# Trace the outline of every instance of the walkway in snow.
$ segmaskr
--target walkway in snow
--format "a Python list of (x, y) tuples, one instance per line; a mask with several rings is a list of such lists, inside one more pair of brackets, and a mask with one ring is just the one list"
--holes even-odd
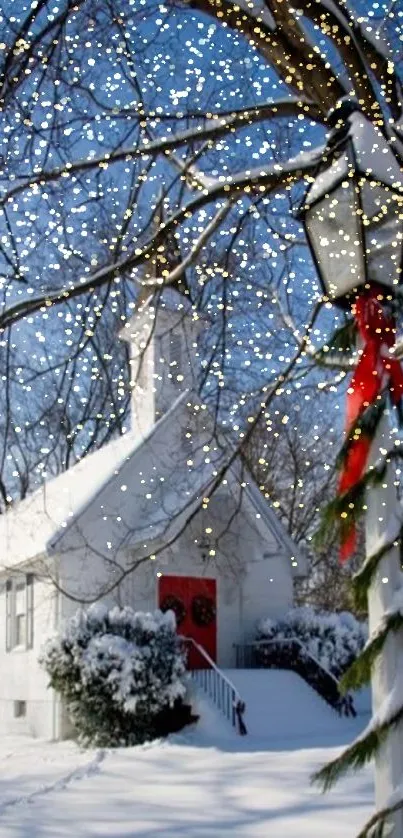
[[(345, 780), (327, 795), (322, 795), (309, 784), (310, 773), (335, 754), (338, 749), (320, 746), (292, 749), (289, 739), (284, 749), (269, 750), (228, 734), (211, 746), (202, 727), (176, 737), (172, 741), (141, 747), (106, 752), (102, 761), (97, 751), (82, 753), (70, 743), (51, 744), (21, 740), (13, 757), (7, 760), (2, 756), (12, 749), (5, 739), (0, 747), (0, 838), (148, 838), (292, 838), (354, 838), (371, 811), (373, 791), (369, 772)], [(206, 725), (212, 731), (211, 719)]]
[(201, 716), (199, 724), (166, 741), (128, 749), (82, 751), (71, 742), (54, 744), (21, 738), (3, 738), (0, 743), (0, 838), (168, 838), (324, 838), (354, 838), (372, 810), (373, 790), (370, 770), (347, 778), (325, 796), (310, 785), (310, 775), (359, 732), (365, 720), (341, 720), (292, 673), (254, 672), (249, 680), (242, 672), (232, 673), (248, 703), (247, 721), (252, 734), (241, 738), (200, 695), (198, 705)]

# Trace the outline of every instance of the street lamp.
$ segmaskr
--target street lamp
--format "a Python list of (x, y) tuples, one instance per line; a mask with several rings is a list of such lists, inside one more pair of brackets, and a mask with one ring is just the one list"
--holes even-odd
[(346, 305), (351, 295), (367, 283), (374, 282), (390, 290), (398, 285), (403, 267), (403, 178), (401, 170), (385, 139), (362, 114), (355, 103), (347, 100), (330, 115), (334, 125), (318, 174), (309, 188), (301, 211), (309, 243), (325, 294), (342, 305)]
[[(331, 134), (316, 176), (309, 187), (300, 213), (325, 296), (343, 308), (353, 305), (364, 348), (349, 393), (353, 391), (346, 429), (350, 435), (368, 402), (359, 390), (364, 381), (359, 379), (358, 369), (365, 354), (375, 365), (368, 372), (379, 381), (373, 393), (373, 398), (379, 398), (387, 383), (395, 403), (402, 393), (400, 365), (388, 354), (394, 342), (394, 320), (385, 312), (403, 275), (403, 176), (399, 165), (386, 140), (363, 115), (354, 101), (345, 100), (331, 115)], [(369, 487), (366, 494), (366, 559), (397, 537), (401, 523), (401, 508), (398, 500), (394, 467), (390, 459), (382, 485)], [(369, 627), (371, 634), (378, 628), (387, 610), (393, 608), (395, 591), (402, 586), (399, 548), (394, 546), (386, 552), (378, 565), (368, 592)], [(403, 785), (403, 725), (398, 724), (379, 749), (375, 762), (375, 793), (377, 810), (384, 809), (395, 791)], [(392, 694), (403, 666), (403, 635), (390, 633), (380, 657), (373, 669), (371, 679), (373, 713), (383, 710)], [(373, 439), (364, 456), (364, 471), (377, 467), (394, 447), (386, 409)], [(388, 820), (390, 838), (403, 838), (403, 814), (401, 809)], [(374, 309), (379, 321), (373, 318)], [(397, 384), (394, 388), (393, 371)]]

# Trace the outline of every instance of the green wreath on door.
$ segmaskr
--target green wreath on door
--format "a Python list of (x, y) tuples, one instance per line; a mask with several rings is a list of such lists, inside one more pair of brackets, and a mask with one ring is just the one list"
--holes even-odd
[(191, 606), (191, 613), (194, 624), (200, 627), (207, 627), (215, 621), (216, 617), (216, 607), (212, 598), (204, 595), (197, 595), (192, 599)]
[(179, 627), (183, 622), (186, 616), (186, 608), (184, 604), (180, 598), (173, 595), (168, 595), (164, 597), (159, 609), (163, 612), (170, 610), (174, 612), (176, 620), (177, 627)]

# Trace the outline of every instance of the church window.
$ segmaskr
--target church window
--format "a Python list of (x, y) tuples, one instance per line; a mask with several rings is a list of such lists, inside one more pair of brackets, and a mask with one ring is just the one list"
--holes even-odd
[(33, 647), (33, 587), (34, 579), (33, 574), (27, 574), (23, 576), (14, 577), (7, 580), (6, 585), (6, 650), (9, 651), (17, 647), (29, 649)]
[(15, 646), (21, 646), (25, 644), (26, 628), (26, 594), (25, 579), (17, 581), (15, 588)]
[(14, 718), (21, 718), (26, 716), (27, 710), (27, 705), (25, 700), (18, 700), (14, 701)]

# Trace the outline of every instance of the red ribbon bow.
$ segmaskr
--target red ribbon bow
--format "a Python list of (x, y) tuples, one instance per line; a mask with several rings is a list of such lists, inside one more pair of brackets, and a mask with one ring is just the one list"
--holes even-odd
[[(351, 434), (360, 416), (369, 405), (373, 404), (387, 385), (394, 403), (398, 404), (403, 396), (403, 371), (399, 361), (390, 356), (389, 349), (395, 345), (395, 333), (396, 329), (394, 317), (385, 313), (382, 303), (384, 295), (380, 286), (372, 285), (369, 289), (357, 296), (352, 308), (358, 331), (364, 342), (363, 351), (350, 384), (347, 396), (346, 427), (347, 436)], [(338, 490), (340, 495), (354, 487), (360, 480), (364, 472), (372, 440), (362, 433), (350, 443), (339, 482)], [(356, 530), (353, 522), (341, 544), (340, 559), (343, 563), (350, 557), (356, 547)]]

